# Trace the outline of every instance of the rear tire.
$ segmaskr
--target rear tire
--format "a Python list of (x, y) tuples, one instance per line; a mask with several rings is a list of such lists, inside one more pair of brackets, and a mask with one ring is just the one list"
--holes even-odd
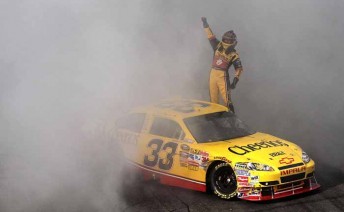
[(211, 171), (209, 177), (210, 187), (214, 194), (218, 196), (223, 199), (229, 199), (235, 197), (237, 194), (237, 183), (235, 174), (233, 170), (229, 164), (227, 163), (218, 163)]

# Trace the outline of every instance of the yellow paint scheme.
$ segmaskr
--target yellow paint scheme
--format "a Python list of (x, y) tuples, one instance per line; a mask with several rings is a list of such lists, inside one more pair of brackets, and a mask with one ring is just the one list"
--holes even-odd
[[(184, 118), (222, 111), (227, 111), (227, 108), (217, 104), (193, 100), (174, 100), (162, 103), (163, 107), (152, 106), (140, 108), (132, 111), (131, 114), (142, 113), (146, 115), (142, 129), (140, 133), (135, 133), (122, 129), (118, 131), (121, 145), (126, 158), (135, 163), (148, 168), (161, 172), (200, 182), (206, 182), (206, 175), (211, 164), (216, 161), (222, 161), (230, 164), (233, 170), (237, 170), (236, 163), (245, 162), (259, 163), (267, 165), (273, 168), (273, 171), (256, 171), (241, 169), (249, 173), (248, 182), (240, 184), (238, 181), (238, 187), (265, 187), (260, 182), (278, 181), (281, 185), (281, 177), (296, 174), (300, 172), (305, 172), (305, 176), (310, 173), (314, 172), (314, 160), (307, 163), (302, 162), (302, 151), (300, 147), (295, 144), (277, 137), (268, 134), (257, 132), (249, 136), (237, 138), (229, 140), (205, 143), (197, 143), (191, 134), (183, 121)], [(151, 134), (150, 131), (153, 121), (157, 117), (163, 117), (174, 121), (179, 124), (186, 136), (181, 140), (163, 137)], [(293, 166), (293, 164), (302, 164), (301, 168), (285, 168), (279, 171), (279, 167)], [(188, 112), (180, 112), (179, 109), (183, 110)], [(162, 140), (161, 145), (158, 141), (156, 140)]]

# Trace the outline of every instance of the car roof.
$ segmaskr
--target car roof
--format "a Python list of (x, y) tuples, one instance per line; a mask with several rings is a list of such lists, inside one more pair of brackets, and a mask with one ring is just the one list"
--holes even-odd
[(212, 113), (224, 111), (228, 111), (228, 108), (221, 105), (209, 102), (197, 100), (189, 99), (175, 99), (171, 100), (164, 100), (147, 106), (139, 107), (130, 112), (143, 113), (149, 113), (155, 115), (166, 117), (177, 117), (182, 119), (195, 116)]

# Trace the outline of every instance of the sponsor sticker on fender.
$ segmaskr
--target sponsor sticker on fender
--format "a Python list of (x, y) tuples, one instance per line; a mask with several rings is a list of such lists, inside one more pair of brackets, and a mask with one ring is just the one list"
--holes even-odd
[(238, 170), (247, 170), (247, 168), (246, 164), (242, 163), (236, 163), (235, 165), (235, 169)]
[(251, 187), (251, 185), (247, 182), (238, 182), (238, 186), (245, 187)]
[(248, 176), (237, 176), (237, 182), (243, 183), (247, 183), (248, 181)]
[(247, 193), (251, 191), (251, 188), (247, 187), (239, 187), (237, 190), (238, 192)]
[(259, 182), (259, 176), (251, 176), (250, 179), (250, 183), (252, 186), (257, 183)]
[(237, 176), (250, 176), (250, 172), (246, 170), (241, 170), (239, 169), (235, 171)]
[(188, 169), (194, 171), (198, 171), (199, 170), (199, 166), (198, 165), (194, 165), (190, 164), (188, 165)]
[(214, 160), (220, 160), (224, 161), (228, 163), (229, 163), (233, 162), (229, 160), (225, 157), (220, 156), (216, 156), (215, 155)]
[(188, 161), (192, 161), (198, 164), (200, 167), (205, 168), (207, 167), (209, 160), (209, 153), (201, 150), (191, 148), (188, 157)]
[(187, 159), (189, 155), (189, 153), (187, 152), (180, 151), (180, 157), (183, 158)]
[(254, 190), (253, 190), (247, 195), (252, 196), (260, 196), (261, 194), (260, 190), (256, 189)]
[(259, 176), (251, 176), (250, 179), (252, 181), (259, 181)]
[(237, 195), (238, 198), (243, 198), (245, 194), (245, 193), (238, 192)]
[(189, 146), (185, 144), (181, 144), (181, 146), (180, 146), (183, 151), (189, 151), (190, 149), (190, 147)]

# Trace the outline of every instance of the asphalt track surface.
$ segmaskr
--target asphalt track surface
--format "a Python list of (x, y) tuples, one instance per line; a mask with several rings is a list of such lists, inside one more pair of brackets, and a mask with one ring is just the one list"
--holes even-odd
[[(295, 212), (300, 211), (344, 211), (344, 172), (343, 161), (338, 161), (342, 156), (340, 155), (336, 157), (335, 153), (344, 149), (344, 143), (335, 137), (330, 138), (326, 134), (326, 138), (317, 136), (309, 139), (326, 140), (327, 142), (319, 143), (316, 146), (312, 145), (300, 144), (302, 147), (307, 146), (310, 150), (308, 152), (316, 162), (316, 176), (317, 180), (321, 185), (321, 189), (307, 193), (271, 201), (257, 202), (252, 202), (241, 200), (236, 198), (231, 200), (222, 200), (211, 194), (188, 190), (180, 188), (162, 185), (155, 182), (146, 182), (135, 189), (127, 189), (122, 194), (122, 198), (120, 209), (122, 211), (209, 211), (279, 211), (277, 212), (291, 211)], [(333, 153), (332, 156), (327, 153)]]

